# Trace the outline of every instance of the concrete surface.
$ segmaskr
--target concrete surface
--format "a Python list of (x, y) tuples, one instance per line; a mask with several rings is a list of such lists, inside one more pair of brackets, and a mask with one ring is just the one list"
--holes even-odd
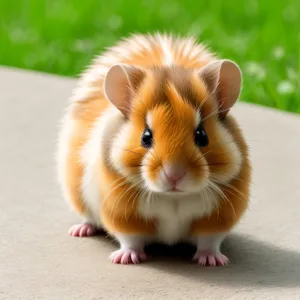
[(151, 262), (135, 266), (112, 265), (107, 259), (108, 255), (116, 246), (104, 236), (83, 239), (67, 237), (68, 226), (77, 221), (77, 217), (69, 212), (56, 183), (53, 155), (57, 133), (57, 125), (72, 89), (75, 85), (75, 80), (31, 72), (0, 68), (0, 139), (0, 229), (0, 299), (145, 299), (300, 299), (300, 117), (294, 115), (250, 105), (240, 104), (233, 111), (240, 121), (250, 144), (254, 167), (254, 175), (251, 206), (247, 214), (236, 230), (224, 243), (224, 250), (231, 259), (231, 265), (224, 268), (202, 268), (189, 262), (188, 258), (178, 258), (175, 251), (171, 257), (163, 257), (167, 252), (156, 248)]

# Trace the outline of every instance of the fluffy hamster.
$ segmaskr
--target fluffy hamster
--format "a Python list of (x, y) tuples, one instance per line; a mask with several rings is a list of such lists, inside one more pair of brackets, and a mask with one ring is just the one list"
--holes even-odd
[(172, 244), (182, 241), (193, 243), (198, 247), (193, 260), (202, 265), (226, 265), (229, 259), (220, 251), (221, 242), (240, 219), (247, 207), (251, 174), (247, 145), (237, 123), (229, 112), (239, 96), (241, 85), (241, 71), (233, 61), (221, 60), (192, 38), (176, 38), (170, 35), (152, 35), (135, 35), (122, 41), (99, 56), (83, 74), (71, 100), (62, 124), (58, 148), (58, 168), (59, 178), (65, 197), (72, 208), (84, 218), (83, 223), (70, 227), (69, 234), (73, 236), (89, 236), (94, 234), (98, 228), (103, 228), (119, 242), (120, 248), (109, 256), (113, 263), (130, 264), (148, 259), (143, 251), (146, 244), (155, 241)]

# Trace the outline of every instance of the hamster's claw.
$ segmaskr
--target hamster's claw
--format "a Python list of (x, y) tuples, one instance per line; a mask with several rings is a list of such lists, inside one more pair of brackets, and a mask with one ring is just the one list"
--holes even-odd
[(139, 251), (132, 249), (120, 249), (118, 250), (113, 252), (110, 256), (110, 260), (115, 264), (137, 264), (143, 261), (147, 260), (147, 256), (143, 251)]
[(193, 258), (193, 261), (196, 261), (199, 265), (204, 266), (224, 266), (228, 264), (229, 263), (229, 259), (224, 255), (222, 253), (202, 252), (200, 251), (196, 253)]
[(68, 232), (69, 235), (75, 237), (86, 237), (95, 235), (97, 231), (97, 229), (93, 224), (87, 223), (83, 223), (79, 224), (76, 224), (71, 227)]

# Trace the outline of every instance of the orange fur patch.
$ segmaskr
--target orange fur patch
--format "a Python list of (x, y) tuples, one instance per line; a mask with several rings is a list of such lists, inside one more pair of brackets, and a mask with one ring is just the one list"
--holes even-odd
[(102, 220), (108, 232), (115, 233), (123, 233), (134, 234), (138, 233), (143, 234), (153, 234), (155, 231), (155, 224), (154, 220), (146, 220), (140, 217), (137, 212), (138, 200), (138, 196), (140, 195), (140, 191), (138, 188), (134, 188), (124, 180), (125, 179), (103, 164), (99, 167), (102, 171), (99, 182), (102, 188), (101, 194), (102, 198), (101, 203), (101, 212)]

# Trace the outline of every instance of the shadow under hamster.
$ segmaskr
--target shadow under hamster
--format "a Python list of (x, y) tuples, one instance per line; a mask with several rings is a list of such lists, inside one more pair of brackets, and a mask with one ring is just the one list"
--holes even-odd
[(223, 284), (238, 286), (236, 285), (287, 287), (300, 286), (300, 253), (291, 250), (280, 248), (270, 244), (256, 240), (252, 238), (238, 234), (233, 234), (225, 239), (222, 248), (224, 254), (228, 256), (230, 260), (230, 264), (225, 267), (202, 267), (191, 261), (192, 257), (196, 250), (194, 246), (185, 244), (181, 244), (171, 247), (159, 244), (154, 244), (147, 246), (146, 251), (152, 258), (145, 266), (162, 270), (181, 276), (190, 278), (197, 281), (217, 282)]

